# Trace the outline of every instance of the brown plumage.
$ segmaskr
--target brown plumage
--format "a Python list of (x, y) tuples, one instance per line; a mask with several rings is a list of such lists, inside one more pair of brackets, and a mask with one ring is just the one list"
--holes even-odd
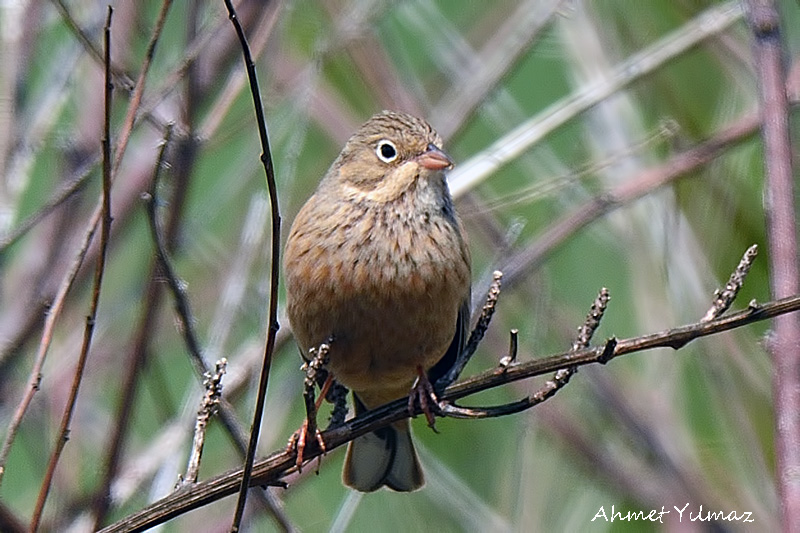
[[(425, 121), (405, 114), (384, 111), (370, 118), (349, 140), (313, 194), (299, 212), (291, 228), (284, 257), (288, 313), (296, 340), (304, 353), (332, 337), (328, 367), (335, 379), (354, 392), (357, 413), (408, 395), (420, 369), (427, 372), (444, 357), (450, 362), (463, 344), (470, 294), (470, 258), (463, 228), (453, 205), (442, 171), (453, 164), (441, 149), (441, 139)], [(425, 483), (409, 433), (408, 419), (353, 441), (348, 448), (343, 477), (346, 484), (360, 491), (373, 491), (385, 485), (397, 491), (411, 491)]]

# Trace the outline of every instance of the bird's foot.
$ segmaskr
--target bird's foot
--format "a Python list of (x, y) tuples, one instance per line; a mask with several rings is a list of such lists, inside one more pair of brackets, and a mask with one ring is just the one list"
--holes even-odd
[(433, 386), (422, 368), (418, 365), (417, 370), (418, 376), (413, 386), (408, 398), (408, 409), (410, 414), (414, 416), (417, 401), (420, 409), (425, 416), (430, 428), (437, 432), (435, 425), (435, 418), (436, 414), (441, 414), (441, 410), (439, 407), (439, 401)]
[[(302, 470), (306, 448), (310, 440), (310, 425), (307, 418), (300, 428), (292, 434), (287, 445), (287, 451), (291, 452), (296, 449), (297, 455), (295, 463), (299, 471), (303, 471)], [(321, 433), (318, 428), (314, 427), (313, 432), (315, 441), (324, 455), (327, 451), (327, 448)]]

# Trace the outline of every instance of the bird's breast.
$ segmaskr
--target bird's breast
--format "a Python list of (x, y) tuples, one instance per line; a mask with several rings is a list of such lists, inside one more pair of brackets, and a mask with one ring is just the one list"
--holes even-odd
[(315, 208), (312, 201), (300, 212), (291, 231), (285, 257), (288, 311), (295, 335), (305, 351), (332, 337), (330, 366), (338, 380), (355, 391), (384, 386), (390, 381), (412, 381), (417, 364), (428, 369), (444, 354), (454, 335), (459, 306), (469, 294), (470, 278), (469, 255), (458, 220), (451, 211), (402, 195), (394, 203), (377, 205), (369, 202), (323, 202), (327, 207)]

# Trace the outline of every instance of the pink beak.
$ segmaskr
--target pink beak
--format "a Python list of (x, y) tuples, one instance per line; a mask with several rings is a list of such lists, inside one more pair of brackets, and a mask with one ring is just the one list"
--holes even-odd
[(454, 163), (446, 153), (431, 143), (428, 146), (427, 150), (419, 156), (417, 158), (418, 163), (423, 167), (430, 170), (442, 170), (453, 166)]

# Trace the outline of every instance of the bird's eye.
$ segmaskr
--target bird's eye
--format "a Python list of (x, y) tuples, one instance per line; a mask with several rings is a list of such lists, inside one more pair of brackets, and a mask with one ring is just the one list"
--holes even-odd
[(398, 152), (396, 146), (391, 141), (384, 139), (379, 141), (376, 149), (376, 154), (378, 158), (382, 161), (386, 163), (390, 163), (395, 160), (398, 156)]

